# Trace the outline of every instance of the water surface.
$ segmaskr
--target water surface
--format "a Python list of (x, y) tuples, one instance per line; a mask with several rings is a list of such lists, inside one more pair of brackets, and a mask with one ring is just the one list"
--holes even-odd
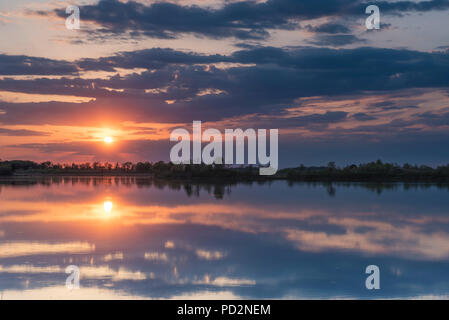
[[(59, 178), (0, 180), (0, 294), (3, 299), (55, 298), (62, 299), (178, 298), (209, 299), (272, 298), (276, 299), (335, 298), (448, 298), (449, 291), (449, 187), (445, 185), (419, 184), (291, 184), (283, 182), (223, 185), (170, 182), (139, 178), (57, 177)], [(381, 290), (365, 289), (365, 267), (373, 264), (379, 266), (381, 273)], [(80, 289), (67, 290), (65, 283), (67, 276), (65, 270), (70, 264), (80, 268)]]

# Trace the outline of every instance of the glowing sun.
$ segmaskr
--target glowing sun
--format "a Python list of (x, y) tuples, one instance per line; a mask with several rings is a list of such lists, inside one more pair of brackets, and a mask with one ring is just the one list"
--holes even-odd
[(112, 211), (113, 207), (113, 203), (111, 201), (107, 201), (105, 202), (104, 203), (104, 210), (106, 213), (110, 213)]
[(105, 143), (110, 144), (114, 141), (112, 137), (105, 137), (104, 140)]

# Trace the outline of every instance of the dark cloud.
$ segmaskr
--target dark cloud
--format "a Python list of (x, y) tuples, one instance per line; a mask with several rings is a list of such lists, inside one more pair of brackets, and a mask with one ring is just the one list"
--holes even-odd
[[(99, 33), (115, 35), (128, 32), (133, 36), (144, 36), (169, 39), (176, 38), (183, 33), (189, 33), (214, 38), (232, 37), (240, 39), (263, 39), (269, 36), (268, 29), (292, 29), (299, 28), (298, 21), (332, 16), (365, 15), (366, 2), (361, 0), (301, 0), (270, 0), (263, 2), (250, 1), (228, 2), (222, 7), (217, 9), (192, 5), (186, 6), (163, 2), (157, 2), (147, 5), (131, 1), (124, 3), (117, 0), (100, 0), (97, 4), (81, 6), (80, 9), (83, 20), (97, 23), (100, 27)], [(402, 1), (396, 2), (380, 1), (375, 4), (382, 8), (382, 13), (399, 15), (408, 12), (421, 12), (433, 10), (444, 10), (449, 8), (449, 0), (430, 0), (417, 2), (413, 1)], [(67, 17), (65, 10), (57, 9), (56, 14), (63, 19)], [(44, 15), (43, 11), (36, 14)]]
[(22, 129), (12, 129), (0, 128), (0, 136), (45, 136), (49, 135), (48, 133), (44, 132), (30, 130)]
[(159, 69), (171, 64), (185, 64), (189, 65), (194, 64), (201, 64), (223, 62), (232, 62), (231, 58), (223, 55), (205, 55), (192, 52), (186, 52), (178, 51), (168, 48), (152, 48), (131, 52), (120, 52), (113, 56), (96, 59), (81, 59), (76, 62), (79, 67), (83, 70), (96, 70), (113, 71), (117, 68), (136, 68)]
[(340, 123), (346, 121), (348, 118), (348, 113), (341, 111), (328, 111), (324, 113), (316, 113), (299, 116), (289, 116), (283, 113), (283, 117), (273, 114), (269, 116), (261, 117), (257, 115), (245, 118), (244, 123), (244, 127), (261, 128), (269, 126), (272, 128), (284, 129), (289, 128), (305, 128), (311, 130), (320, 130), (327, 129), (330, 124)]
[(349, 34), (339, 34), (337, 35), (318, 35), (316, 36), (312, 39), (306, 41), (307, 43), (320, 46), (326, 46), (337, 47), (349, 45), (351, 44), (362, 43), (366, 42), (366, 40), (359, 38), (356, 36)]
[(377, 117), (370, 115), (369, 115), (365, 113), (357, 113), (353, 115), (352, 114), (352, 118), (359, 121), (368, 121), (377, 119)]
[(418, 119), (417, 122), (429, 125), (430, 126), (449, 126), (449, 112), (444, 113), (440, 114), (431, 112), (427, 112), (415, 115)]
[(326, 23), (321, 25), (315, 26), (307, 25), (305, 28), (309, 31), (317, 33), (321, 33), (338, 34), (340, 33), (347, 34), (351, 32), (349, 28), (346, 26), (342, 24), (338, 23)]
[(407, 12), (426, 12), (434, 10), (447, 10), (449, 7), (449, 2), (446, 0), (431, 0), (429, 1), (394, 1), (396, 2), (388, 1), (376, 1), (375, 5), (376, 5), (385, 13), (399, 15), (403, 14)]
[(0, 54), (0, 75), (61, 75), (74, 74), (78, 72), (76, 65), (66, 61), (53, 60), (44, 58), (24, 56), (22, 55), (12, 55)]
[[(229, 55), (208, 55), (157, 48), (127, 52), (120, 52), (112, 56), (95, 59), (82, 59), (74, 62), (60, 61), (63, 65), (70, 66), (69, 70), (93, 71), (95, 70), (114, 71), (118, 68), (130, 69), (135, 68), (141, 68), (148, 69), (147, 79), (161, 77), (167, 80), (167, 71), (171, 73), (176, 72), (177, 68), (203, 73), (202, 69), (193, 69), (193, 65), (201, 64), (228, 63), (255, 64), (257, 68), (265, 68), (270, 65), (280, 67), (287, 72), (291, 69), (296, 71), (307, 72), (315, 72), (317, 76), (327, 73), (339, 72), (348, 76), (350, 72), (354, 77), (369, 76), (371, 84), (376, 84), (375, 78), (388, 76), (387, 82), (400, 84), (409, 81), (412, 86), (417, 85), (425, 87), (432, 86), (445, 81), (449, 64), (449, 52), (435, 52), (431, 53), (400, 49), (388, 49), (364, 47), (353, 49), (339, 49), (302, 47), (296, 48), (257, 47), (249, 49), (237, 51)], [(86, 88), (94, 82), (81, 79), (60, 79), (67, 88), (72, 85)], [(37, 79), (34, 83), (42, 82), (42, 87), (49, 87), (53, 82), (49, 79)], [(8, 60), (14, 56), (8, 56), (2, 55), (0, 59), (0, 65), (7, 64)], [(244, 66), (222, 70), (222, 75), (231, 70), (248, 69), (252, 68)], [(31, 71), (24, 71), (17, 68), (16, 75), (31, 74)], [(123, 80), (124, 78), (117, 75), (107, 82)], [(142, 75), (134, 74), (126, 77), (128, 80), (132, 78), (136, 79)], [(215, 69), (207, 75), (216, 75), (218, 69)], [(11, 79), (7, 79), (2, 82), (5, 87)], [(23, 57), (30, 60), (39, 59), (32, 57)], [(48, 75), (53, 71), (47, 70)]]
[[(229, 117), (252, 114), (280, 114), (287, 108), (295, 104), (295, 100), (302, 97), (325, 96), (339, 96), (380, 92), (390, 92), (414, 88), (444, 88), (449, 86), (449, 54), (440, 52), (429, 53), (399, 49), (360, 48), (354, 49), (304, 48), (287, 49), (268, 47), (261, 47), (238, 51), (226, 56), (218, 55), (200, 55), (160, 49), (121, 53), (113, 56), (98, 59), (98, 68), (149, 68), (149, 70), (124, 76), (116, 75), (106, 79), (88, 79), (76, 78), (20, 80), (8, 79), (0, 80), (0, 90), (38, 94), (53, 94), (91, 97), (97, 100), (89, 103), (51, 103), (19, 104), (0, 102), (0, 108), (7, 114), (0, 114), (0, 123), (23, 123), (45, 121), (57, 121), (87, 123), (102, 113), (130, 120), (142, 120), (188, 122), (194, 119), (217, 120)], [(373, 108), (384, 110), (415, 108), (410, 103), (401, 105), (387, 101)], [(234, 62), (244, 64), (222, 69), (209, 64), (217, 62)], [(96, 68), (96, 60), (76, 62), (88, 69)], [(163, 52), (170, 52), (165, 58)], [(156, 64), (159, 69), (152, 69)]]
[(407, 109), (416, 109), (419, 107), (415, 105), (404, 104), (406, 105), (400, 104), (396, 103), (398, 102), (390, 101), (382, 101), (384, 102), (375, 103), (368, 106), (374, 108), (379, 109), (385, 111), (404, 110)]
[(202, 64), (222, 62), (233, 62), (232, 58), (222, 55), (205, 55), (192, 52), (186, 52), (178, 51), (168, 48), (153, 48), (129, 52), (119, 52), (112, 56), (95, 59), (86, 58), (75, 61), (67, 61), (55, 60), (37, 57), (0, 54), (0, 75), (40, 75), (44, 76), (49, 75), (77, 75), (79, 71), (104, 71), (113, 72), (117, 68), (122, 68), (129, 69), (136, 68), (159, 69), (172, 64)]
[(449, 49), (449, 45), (445, 45), (443, 46), (439, 46), (435, 49), (439, 50), (448, 51)]
[(348, 112), (338, 111), (328, 111), (323, 114), (314, 114), (303, 116), (296, 117), (292, 117), (272, 122), (271, 120), (270, 123), (277, 128), (296, 127), (308, 127), (308, 128), (316, 126), (322, 128), (323, 126), (326, 127), (330, 124), (333, 123), (341, 122), (347, 119)]

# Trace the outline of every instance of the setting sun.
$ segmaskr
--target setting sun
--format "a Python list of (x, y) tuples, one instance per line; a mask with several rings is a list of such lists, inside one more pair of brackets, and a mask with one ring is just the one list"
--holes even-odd
[(113, 142), (113, 138), (109, 137), (105, 137), (104, 140), (105, 143), (110, 144)]
[(113, 205), (111, 201), (108, 201), (104, 202), (104, 211), (108, 213), (110, 213), (112, 211)]

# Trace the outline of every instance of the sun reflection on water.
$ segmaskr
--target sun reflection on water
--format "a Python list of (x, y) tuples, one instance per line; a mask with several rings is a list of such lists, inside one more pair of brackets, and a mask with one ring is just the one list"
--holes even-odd
[(103, 209), (101, 213), (100, 214), (103, 219), (111, 219), (115, 214), (114, 205), (112, 201), (108, 199), (104, 201), (103, 205)]

